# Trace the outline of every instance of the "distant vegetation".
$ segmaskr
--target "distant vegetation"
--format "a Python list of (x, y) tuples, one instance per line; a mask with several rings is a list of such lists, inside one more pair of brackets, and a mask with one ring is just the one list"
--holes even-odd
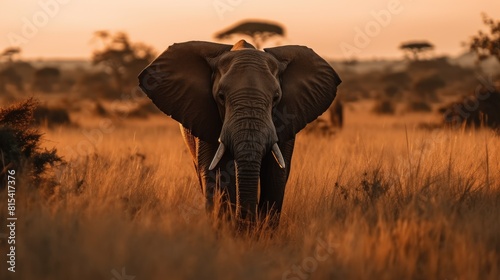
[(487, 15), (483, 13), (483, 23), (489, 28), (489, 32), (479, 31), (477, 35), (473, 36), (468, 44), (471, 51), (475, 52), (481, 60), (486, 59), (490, 57), (495, 57), (500, 63), (500, 20), (495, 20)]
[[(81, 103), (76, 100), (88, 100), (99, 103), (92, 106), (96, 116), (114, 116), (142, 118), (158, 112), (146, 106), (150, 102), (147, 98), (135, 100), (125, 110), (119, 106), (115, 106), (117, 102), (130, 102), (130, 96), (143, 98), (142, 93), (137, 88), (137, 75), (156, 55), (156, 51), (146, 44), (132, 41), (126, 33), (120, 32), (113, 33), (105, 30), (95, 32), (93, 39), (94, 50), (91, 55), (92, 59), (88, 66), (64, 67), (55, 63), (39, 64), (22, 60), (22, 50), (18, 48), (8, 48), (0, 53), (0, 102), (13, 102), (37, 94), (55, 100), (59, 99), (65, 101), (42, 105), (46, 109), (54, 113), (43, 113), (46, 122), (39, 122), (49, 126), (68, 123), (72, 113), (80, 110)], [(339, 90), (339, 95), (347, 109), (351, 108), (350, 104), (366, 101), (371, 102), (371, 111), (375, 114), (398, 115), (408, 113), (439, 113), (444, 123), (446, 117), (438, 110), (453, 102), (461, 102), (475, 93), (477, 87), (485, 87), (485, 80), (490, 88), (495, 88), (495, 82), (499, 77), (500, 62), (498, 50), (500, 45), (500, 23), (483, 14), (483, 20), (489, 31), (481, 31), (470, 39), (466, 46), (483, 61), (493, 57), (499, 61), (490, 69), (498, 69), (485, 74), (479, 64), (470, 63), (466, 65), (456, 58), (431, 56), (427, 54), (436, 47), (431, 42), (423, 40), (403, 42), (399, 47), (409, 59), (396, 62), (380, 61), (361, 61), (353, 59), (339, 63), (331, 62), (344, 81)], [(273, 39), (283, 38), (286, 34), (285, 27), (279, 23), (262, 20), (245, 20), (218, 32), (213, 36), (219, 40), (237, 40), (244, 37), (259, 48)], [(328, 117), (337, 115), (328, 113), (322, 120), (334, 128), (338, 121)], [(54, 112), (63, 108), (67, 110), (67, 118), (60, 112)], [(335, 112), (333, 105), (330, 112)]]
[(50, 127), (71, 124), (71, 112), (78, 112), (81, 108), (83, 100), (99, 101), (104, 103), (129, 102), (135, 98), (138, 104), (129, 104), (125, 110), (119, 106), (105, 106), (101, 108), (106, 110), (107, 116), (113, 116), (143, 118), (157, 112), (146, 106), (149, 101), (137, 88), (137, 77), (141, 70), (151, 62), (156, 55), (156, 51), (148, 45), (131, 41), (126, 33), (119, 32), (97, 31), (93, 40), (95, 49), (92, 54), (92, 60), (87, 67), (78, 66), (70, 67), (53, 62), (44, 63), (23, 61), (21, 48), (8, 48), (0, 53), (0, 103), (10, 103), (23, 100), (33, 95), (42, 96), (43, 101), (34, 112), (34, 123)]
[(150, 47), (142, 43), (131, 42), (127, 34), (120, 32), (114, 34), (106, 31), (97, 31), (94, 38), (95, 48), (92, 55), (93, 68), (88, 69), (78, 68), (62, 70), (58, 65), (49, 65), (38, 68), (20, 59), (21, 49), (17, 48), (7, 48), (0, 55), (0, 91), (4, 96), (19, 97), (28, 96), (33, 93), (42, 93), (46, 94), (63, 93), (69, 97), (90, 98), (118, 99), (131, 92), (137, 83), (137, 74), (156, 56), (156, 52)]
[[(385, 100), (377, 103), (378, 108), (374, 109), (375, 112), (394, 113), (409, 111), (428, 111), (432, 106), (450, 98), (458, 98), (472, 93), (480, 82), (479, 82), (474, 69), (460, 66), (447, 57), (439, 57), (434, 59), (424, 60), (412, 60), (398, 66), (364, 72), (353, 70), (355, 66), (344, 67), (341, 71), (343, 82), (340, 91), (346, 102), (356, 102), (366, 100)], [(420, 110), (415, 107), (418, 102), (420, 108), (425, 108)], [(415, 104), (410, 106), (404, 104)]]

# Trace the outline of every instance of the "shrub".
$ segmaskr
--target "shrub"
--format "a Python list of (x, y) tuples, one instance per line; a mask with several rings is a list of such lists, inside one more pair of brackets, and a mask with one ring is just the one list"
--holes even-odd
[(463, 100), (451, 103), (443, 107), (438, 111), (443, 114), (443, 120), (445, 125), (456, 128), (464, 126), (467, 127), (479, 127), (484, 126), (496, 129), (500, 129), (500, 92), (492, 87), (487, 89), (484, 89), (476, 95), (466, 97)]
[(432, 110), (432, 108), (427, 102), (423, 101), (409, 101), (406, 106), (405, 111), (410, 112), (431, 112)]
[[(393, 72), (387, 73), (382, 76), (380, 80), (383, 84), (388, 85), (386, 88), (392, 87), (397, 89), (397, 91), (393, 93), (395, 94), (401, 91), (401, 89), (409, 89), (412, 79), (410, 75), (409, 75), (407, 71), (402, 71), (404, 72)], [(386, 89), (386, 93), (388, 93), (387, 91)]]
[(18, 91), (22, 92), (24, 90), (23, 79), (21, 75), (12, 67), (8, 67), (6, 68), (1, 70), (0, 73), (0, 92), (4, 93), (7, 92), (7, 85), (13, 85), (17, 90)]
[(397, 95), (401, 93), (401, 92), (400, 88), (394, 85), (390, 85), (386, 87), (385, 86), (384, 91), (385, 95), (389, 98), (393, 98), (397, 97)]
[(5, 180), (6, 172), (8, 168), (14, 168), (19, 171), (29, 174), (37, 183), (41, 181), (48, 165), (52, 165), (63, 160), (57, 154), (56, 149), (49, 150), (40, 148), (42, 134), (32, 127), (34, 111), (39, 103), (31, 98), (25, 101), (0, 110), (0, 154), (2, 157), (0, 173), (0, 179)]
[(434, 102), (438, 101), (437, 90), (442, 88), (446, 86), (446, 82), (437, 74), (433, 75), (427, 76), (417, 81), (414, 85), (414, 91), (419, 94), (422, 99)]
[(33, 88), (42, 92), (47, 93), (51, 92), (55, 90), (55, 86), (60, 82), (61, 73), (59, 69), (54, 67), (43, 67), (35, 72), (35, 79), (33, 84)]
[(33, 115), (35, 124), (39, 125), (43, 124), (47, 124), (49, 127), (61, 125), (67, 125), (71, 124), (70, 116), (67, 110), (63, 108), (51, 108), (43, 106), (39, 106), (34, 109)]
[(113, 88), (112, 81), (112, 77), (108, 74), (104, 72), (90, 72), (92, 73), (87, 73), (82, 76), (77, 83), (79, 90), (83, 96), (92, 99), (99, 98), (112, 99), (116, 99), (120, 97), (121, 92), (120, 92)]
[(374, 113), (379, 114), (386, 114), (390, 115), (395, 113), (395, 106), (391, 100), (385, 99), (381, 99), (376, 102), (372, 110)]

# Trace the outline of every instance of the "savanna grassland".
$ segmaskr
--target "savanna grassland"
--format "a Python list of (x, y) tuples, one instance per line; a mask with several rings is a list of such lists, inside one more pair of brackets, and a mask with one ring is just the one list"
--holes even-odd
[[(164, 116), (131, 122), (109, 120), (104, 124), (97, 120), (80, 120), (81, 127), (45, 130), (44, 146), (57, 148), (67, 162), (53, 170), (57, 185), (47, 192), (20, 180), (17, 189), (17, 259), (15, 274), (5, 270), (6, 245), (3, 240), (1, 279), (500, 279), (500, 137), (490, 130), (423, 130), (416, 124), (430, 115), (377, 116), (364, 109), (361, 102), (346, 109), (346, 124), (343, 130), (331, 136), (300, 133), (296, 144), (280, 227), (276, 232), (259, 231), (237, 236), (230, 229), (215, 230), (205, 212), (203, 199), (190, 157), (175, 123)], [(0, 193), (1, 205), (8, 199), (5, 191)], [(2, 206), (0, 212), (3, 222), (8, 210)]]

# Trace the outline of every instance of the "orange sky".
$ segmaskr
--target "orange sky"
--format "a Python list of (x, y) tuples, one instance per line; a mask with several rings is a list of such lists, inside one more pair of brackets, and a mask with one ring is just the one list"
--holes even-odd
[[(0, 50), (13, 45), (18, 45), (23, 49), (22, 58), (89, 58), (93, 47), (91, 39), (95, 30), (126, 31), (133, 41), (142, 41), (161, 51), (172, 43), (190, 40), (202, 40), (213, 41), (212, 34), (242, 19), (248, 18), (267, 19), (282, 23), (287, 28), (287, 37), (281, 43), (307, 45), (325, 57), (340, 59), (355, 57), (364, 58), (402, 57), (402, 53), (397, 49), (402, 40), (427, 39), (436, 46), (435, 54), (459, 55), (464, 49), (460, 44), (483, 27), (480, 13), (485, 12), (496, 19), (500, 19), (500, 0), (455, 1), (451, 0), (359, 0), (343, 1), (337, 0), (297, 1), (245, 0), (154, 0), (131, 1), (101, 0), (1, 0), (0, 5)], [(377, 23), (376, 14), (380, 17)]]

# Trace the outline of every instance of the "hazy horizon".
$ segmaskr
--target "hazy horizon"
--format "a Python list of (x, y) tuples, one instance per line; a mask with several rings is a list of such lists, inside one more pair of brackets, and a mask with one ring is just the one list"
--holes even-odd
[(406, 0), (346, 1), (333, 2), (321, 0), (315, 2), (289, 1), (285, 6), (279, 2), (235, 0), (188, 1), (106, 2), (93, 0), (82, 2), (67, 0), (46, 0), (21, 2), (8, 0), (0, 3), (3, 23), (0, 27), (0, 50), (14, 46), (21, 46), (23, 59), (89, 59), (95, 46), (91, 43), (94, 32), (98, 30), (121, 31), (127, 32), (133, 42), (141, 42), (150, 45), (160, 52), (172, 43), (193, 40), (215, 41), (212, 34), (241, 20), (249, 18), (264, 19), (281, 23), (286, 29), (286, 38), (279, 40), (281, 44), (294, 44), (307, 45), (326, 58), (335, 59), (350, 59), (354, 57), (360, 59), (393, 59), (402, 58), (403, 54), (398, 48), (402, 41), (427, 40), (435, 46), (434, 55), (457, 56), (467, 50), (462, 44), (481, 29), (485, 30), (481, 15), (482, 11), (493, 18), (500, 18), (500, 1), (479, 1), (463, 3), (447, 0), (438, 3), (427, 0), (416, 1)]

